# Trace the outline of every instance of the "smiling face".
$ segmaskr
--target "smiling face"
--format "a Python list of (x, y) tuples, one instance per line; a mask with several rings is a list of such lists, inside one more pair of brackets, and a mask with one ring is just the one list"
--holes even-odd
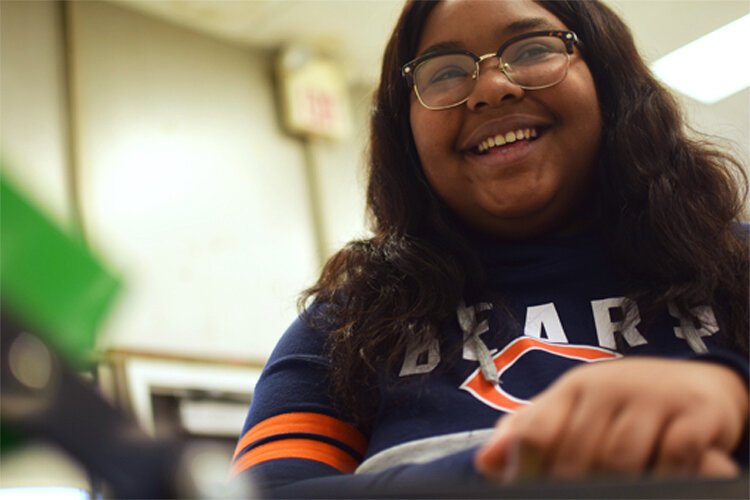
[[(410, 112), (411, 128), (424, 173), (436, 194), (469, 226), (484, 233), (503, 238), (523, 238), (545, 234), (563, 234), (579, 227), (586, 222), (585, 200), (588, 193), (601, 137), (601, 114), (591, 74), (577, 48), (571, 56), (568, 73), (563, 81), (552, 87), (539, 90), (524, 90), (510, 82), (497, 67), (495, 58), (483, 62), (477, 82), (467, 102), (457, 107), (436, 111), (425, 109), (412, 92)], [(568, 29), (558, 18), (537, 4), (527, 0), (488, 1), (484, 0), (447, 0), (440, 3), (429, 16), (420, 40), (417, 55), (424, 54), (437, 44), (449, 44), (467, 49), (479, 55), (494, 52), (508, 39), (525, 32), (550, 29), (564, 30)], [(502, 143), (505, 139), (505, 145), (491, 146), (496, 141)]]

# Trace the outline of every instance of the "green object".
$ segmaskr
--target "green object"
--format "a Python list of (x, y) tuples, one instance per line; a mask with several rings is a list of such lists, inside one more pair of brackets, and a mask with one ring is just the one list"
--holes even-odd
[(80, 240), (63, 231), (18, 191), (0, 170), (0, 295), (4, 312), (8, 312), (45, 340), (75, 368), (85, 365), (94, 346), (97, 329), (121, 286), (119, 280), (107, 270)]
[(4, 422), (0, 430), (0, 451), (4, 453), (18, 449), (23, 444), (25, 437), (16, 428), (7, 426)]

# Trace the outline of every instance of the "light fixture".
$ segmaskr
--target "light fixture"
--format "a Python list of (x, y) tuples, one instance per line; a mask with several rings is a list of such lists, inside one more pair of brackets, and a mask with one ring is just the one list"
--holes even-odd
[(750, 13), (668, 54), (652, 64), (651, 69), (660, 80), (679, 92), (706, 104), (712, 104), (732, 95), (750, 86), (750, 25)]

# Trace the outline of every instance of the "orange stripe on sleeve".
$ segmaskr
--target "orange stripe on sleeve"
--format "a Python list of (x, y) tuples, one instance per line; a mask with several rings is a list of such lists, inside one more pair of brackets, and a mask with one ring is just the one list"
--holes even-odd
[(308, 412), (297, 412), (278, 415), (259, 422), (245, 433), (240, 440), (235, 451), (234, 457), (235, 459), (246, 446), (260, 439), (278, 434), (291, 433), (305, 433), (316, 434), (332, 438), (350, 447), (362, 456), (366, 452), (367, 446), (367, 441), (364, 435), (351, 425), (340, 420), (323, 414)]
[(275, 459), (290, 458), (308, 459), (327, 464), (343, 473), (352, 473), (360, 463), (348, 453), (332, 445), (325, 443), (308, 439), (282, 439), (282, 440), (270, 442), (252, 449), (243, 455), (232, 466), (230, 474), (234, 476), (257, 464)]

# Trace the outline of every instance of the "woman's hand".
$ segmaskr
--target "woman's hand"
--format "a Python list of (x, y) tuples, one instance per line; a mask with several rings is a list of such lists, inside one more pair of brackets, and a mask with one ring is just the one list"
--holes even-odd
[(475, 466), (487, 477), (504, 482), (524, 477), (541, 476), (562, 479), (572, 479), (595, 475), (636, 475), (651, 472), (658, 476), (679, 475), (697, 475), (707, 477), (735, 476), (739, 469), (730, 456), (744, 432), (748, 417), (748, 389), (740, 376), (729, 368), (710, 362), (668, 360), (652, 358), (628, 358), (584, 365), (569, 371), (548, 389), (534, 399), (532, 404), (499, 420), (492, 438), (479, 450), (475, 458)]

